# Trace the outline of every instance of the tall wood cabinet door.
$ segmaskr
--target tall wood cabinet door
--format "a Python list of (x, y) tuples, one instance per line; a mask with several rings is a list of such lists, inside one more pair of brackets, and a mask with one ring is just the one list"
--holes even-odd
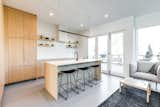
[(37, 78), (42, 77), (44, 77), (44, 62), (43, 61), (39, 61), (39, 63), (38, 61), (36, 67), (37, 65), (37, 71), (36, 76)]
[(9, 59), (9, 63), (8, 61), (9, 65), (10, 66), (22, 66), (23, 64), (23, 56), (24, 58), (23, 53), (23, 39), (17, 39), (11, 38), (13, 39), (9, 39), (9, 49), (8, 53), (9, 57), (8, 55)]
[(10, 83), (19, 81), (23, 80), (23, 75), (24, 77), (23, 72), (23, 68), (22, 70), (23, 64), (23, 39), (12, 39), (14, 38), (8, 40), (8, 66), (9, 70), (8, 68), (8, 73), (6, 73), (8, 77), (6, 81), (8, 82), (6, 83)]
[(24, 66), (23, 67), (24, 79), (26, 80), (36, 78), (36, 66), (34, 65), (26, 65)]
[(7, 30), (8, 30), (7, 33), (9, 34), (7, 34), (9, 38), (23, 38), (23, 12), (9, 7), (5, 7), (7, 11), (7, 18), (9, 18), (5, 20), (7, 20), (7, 25), (8, 23)]
[(36, 78), (36, 41), (34, 40), (24, 40), (24, 77), (26, 80), (29, 79)]
[(37, 50), (36, 45), (36, 40), (24, 40), (24, 65), (31, 65), (36, 64), (36, 48)]
[(7, 84), (21, 81), (25, 80), (24, 79), (23, 66), (9, 66), (8, 75), (8, 80), (5, 82), (9, 83)]
[[(1, 4), (2, 2), (0, 4), (0, 85), (4, 85), (4, 81), (5, 75), (4, 76), (5, 72), (5, 58), (4, 60), (5, 56), (5, 39), (4, 36), (5, 38), (4, 33), (4, 19), (3, 21), (4, 17), (3, 10), (3, 5)], [(0, 99), (1, 97), (1, 92), (0, 94)]]
[[(3, 22), (4, 24), (3, 19), (3, 8), (1, 4), (0, 5), (0, 65), (3, 65), (4, 61), (3, 58), (4, 60), (4, 29), (3, 26), (4, 28), (3, 24), (4, 26)], [(1, 74), (1, 70), (0, 72)]]
[(36, 38), (37, 30), (36, 32), (37, 27), (36, 29), (37, 23), (37, 17), (34, 15), (27, 13), (23, 13), (23, 22), (24, 34), (24, 38), (27, 39), (31, 39), (35, 40)]

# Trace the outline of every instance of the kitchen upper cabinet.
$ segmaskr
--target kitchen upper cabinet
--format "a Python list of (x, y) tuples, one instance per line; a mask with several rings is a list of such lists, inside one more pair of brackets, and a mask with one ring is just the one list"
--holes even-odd
[(67, 37), (68, 41), (69, 41), (73, 42), (78, 41), (79, 38), (77, 37), (80, 37), (72, 34), (68, 34), (68, 39)]
[(59, 41), (68, 42), (69, 41), (74, 42), (79, 40), (78, 36), (76, 36), (76, 35), (63, 32), (60, 31), (59, 34)]
[(7, 12), (6, 19), (7, 17), (7, 25), (8, 29), (7, 27), (7, 33), (9, 34), (7, 34), (9, 38), (23, 38), (23, 22), (22, 24), (23, 20), (23, 12), (15, 9), (13, 9), (9, 7), (5, 7), (5, 10), (8, 10), (4, 12)]
[(34, 15), (27, 13), (23, 13), (23, 28), (24, 38), (27, 39), (36, 39), (36, 30), (37, 22), (36, 24), (37, 17)]
[(36, 49), (36, 40), (31, 40), (25, 39), (23, 45), (24, 43), (24, 48), (23, 46), (24, 52), (24, 58), (23, 62), (24, 60), (24, 65), (31, 65), (36, 64), (36, 53), (37, 55), (36, 51), (37, 47)]
[(59, 32), (59, 41), (68, 42), (68, 37), (67, 33), (61, 32)]

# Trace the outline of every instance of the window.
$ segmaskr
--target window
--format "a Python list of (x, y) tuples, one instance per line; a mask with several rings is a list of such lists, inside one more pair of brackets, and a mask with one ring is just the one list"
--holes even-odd
[(97, 39), (93, 38), (89, 38), (88, 41), (88, 58), (95, 58), (95, 40)]
[(111, 58), (112, 63), (123, 64), (123, 49), (124, 51), (123, 46), (123, 36), (124, 36), (123, 32), (120, 32), (116, 33), (112, 33), (111, 36), (111, 50), (112, 60)]
[(107, 58), (108, 48), (108, 35), (104, 35), (106, 36), (99, 36), (98, 39), (98, 58), (103, 58), (101, 59)]
[(137, 49), (138, 55), (138, 59), (146, 59), (150, 60), (157, 59), (157, 55), (160, 54), (159, 51), (160, 53), (160, 26), (152, 26), (154, 27), (142, 28), (137, 30), (137, 35), (138, 39), (137, 37), (138, 43)]

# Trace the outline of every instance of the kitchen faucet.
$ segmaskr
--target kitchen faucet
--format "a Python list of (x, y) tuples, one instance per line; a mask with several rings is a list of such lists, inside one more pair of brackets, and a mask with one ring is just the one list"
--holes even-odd
[(79, 51), (75, 51), (74, 53), (74, 57), (76, 60), (77, 62), (78, 60), (78, 55), (79, 57), (78, 52)]

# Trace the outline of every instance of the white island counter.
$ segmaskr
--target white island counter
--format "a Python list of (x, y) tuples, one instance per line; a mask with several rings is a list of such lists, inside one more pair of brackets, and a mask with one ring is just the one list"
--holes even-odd
[[(69, 60), (53, 61), (49, 61), (45, 62), (45, 88), (50, 95), (56, 100), (58, 99), (58, 72), (64, 71), (65, 70), (69, 70), (76, 69), (84, 67), (90, 67), (94, 65), (100, 65), (101, 63), (101, 61), (100, 60), (86, 59), (81, 59), (77, 61), (75, 60)], [(99, 66), (99, 67), (95, 69), (95, 78), (99, 80), (101, 79), (101, 66)]]

